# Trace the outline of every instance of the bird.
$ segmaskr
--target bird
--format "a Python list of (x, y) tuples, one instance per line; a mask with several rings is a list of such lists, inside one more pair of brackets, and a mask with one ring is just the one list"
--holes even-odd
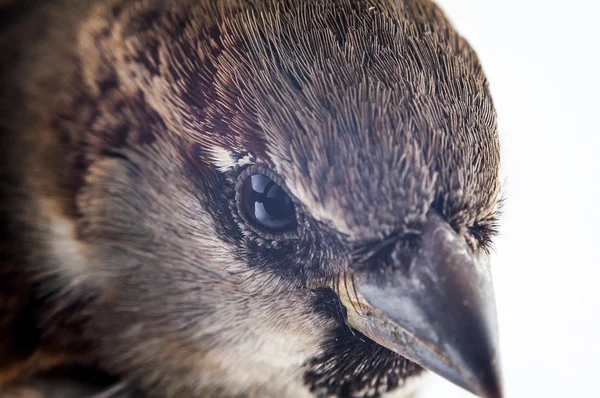
[(497, 320), (489, 259), (503, 201), (497, 116), (487, 79), (476, 53), (431, 0), (31, 0), (7, 4), (0, 13), (0, 82), (0, 275), (0, 388), (39, 388), (40, 396), (56, 396), (46, 378), (60, 371), (67, 377), (79, 369), (102, 374), (104, 396), (177, 397), (318, 397), (343, 398), (407, 397), (416, 392), (430, 371), (483, 398), (502, 397)]

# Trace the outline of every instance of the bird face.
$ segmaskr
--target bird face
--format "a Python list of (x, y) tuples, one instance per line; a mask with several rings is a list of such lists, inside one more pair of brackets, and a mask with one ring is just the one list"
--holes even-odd
[(97, 292), (86, 308), (85, 336), (96, 345), (101, 366), (126, 377), (157, 396), (330, 396), (373, 397), (399, 388), (425, 367), (484, 397), (500, 396), (494, 304), (486, 254), (495, 223), (499, 197), (499, 152), (494, 108), (477, 57), (435, 6), (426, 0), (343, 2), (305, 0), (301, 2), (147, 2), (142, 5), (96, 7), (77, 36), (82, 96), (75, 102), (86, 119), (68, 131), (79, 139), (82, 156), (70, 176), (74, 250), (82, 259), (67, 261), (62, 274)]

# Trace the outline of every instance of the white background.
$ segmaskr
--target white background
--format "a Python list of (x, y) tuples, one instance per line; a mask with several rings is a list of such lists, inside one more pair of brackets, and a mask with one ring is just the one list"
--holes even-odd
[[(548, 0), (437, 0), (460, 33), (465, 36), (478, 53), (489, 79), (499, 117), (505, 183), (506, 205), (493, 263), (501, 331), (501, 347), (506, 397), (600, 397), (600, 94), (600, 6), (593, 0), (558, 1)], [(422, 396), (428, 398), (468, 398), (473, 396), (436, 377), (432, 387)]]

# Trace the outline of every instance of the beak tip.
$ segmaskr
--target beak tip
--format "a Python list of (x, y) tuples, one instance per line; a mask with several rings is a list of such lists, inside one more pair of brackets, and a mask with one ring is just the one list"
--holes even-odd
[(501, 398), (505, 395), (503, 393), (503, 389), (499, 381), (491, 388), (488, 387), (487, 393), (484, 398)]
[(501, 388), (499, 386), (497, 389), (487, 390), (485, 394), (481, 396), (484, 398), (503, 398), (504, 395)]
[(489, 373), (481, 379), (480, 378), (480, 383), (476, 391), (479, 391), (478, 395), (484, 398), (501, 398), (505, 395), (503, 394), (502, 379), (500, 373), (496, 367), (492, 372)]
[(486, 390), (486, 392), (480, 396), (483, 398), (503, 398), (503, 394), (502, 389), (498, 387), (499, 388), (490, 389)]

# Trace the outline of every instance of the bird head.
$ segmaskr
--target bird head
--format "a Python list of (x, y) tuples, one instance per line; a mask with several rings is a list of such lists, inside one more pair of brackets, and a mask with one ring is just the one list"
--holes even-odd
[(486, 80), (474, 51), (453, 29), (440, 10), (427, 0), (383, 1), (304, 1), (292, 2), (147, 2), (125, 7), (101, 6), (92, 12), (80, 30), (77, 51), (85, 94), (76, 104), (87, 111), (76, 187), (72, 191), (81, 266), (69, 265), (69, 275), (99, 289), (98, 299), (89, 305), (86, 334), (97, 344), (101, 365), (135, 381), (141, 386), (168, 396), (212, 395), (334, 396), (373, 397), (401, 386), (426, 368), (483, 397), (500, 397), (495, 308), (487, 256), (497, 216), (500, 193), (499, 152), (495, 113)]

